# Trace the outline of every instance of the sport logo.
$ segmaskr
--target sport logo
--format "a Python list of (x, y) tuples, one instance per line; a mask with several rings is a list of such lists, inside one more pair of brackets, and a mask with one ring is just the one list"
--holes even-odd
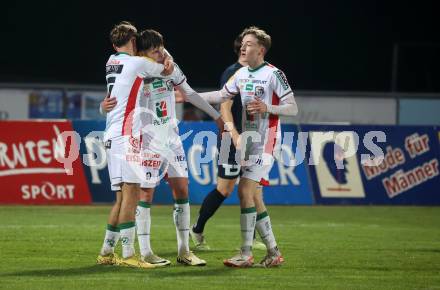
[(109, 247), (114, 247), (115, 245), (115, 240), (111, 239), (106, 239), (105, 241), (107, 245), (111, 246)]
[(260, 86), (256, 86), (255, 89), (255, 96), (259, 98), (262, 98), (264, 94), (264, 87)]
[(155, 106), (156, 108), (156, 115), (159, 117), (166, 117), (167, 115), (167, 105), (166, 101), (159, 101), (161, 102), (157, 102)]

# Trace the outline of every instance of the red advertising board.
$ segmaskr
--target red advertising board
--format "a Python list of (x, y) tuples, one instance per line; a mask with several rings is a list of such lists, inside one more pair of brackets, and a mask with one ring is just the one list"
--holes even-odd
[(0, 204), (91, 204), (91, 196), (82, 166), (78, 148), (80, 140), (68, 136), (74, 134), (71, 122), (67, 121), (0, 121)]

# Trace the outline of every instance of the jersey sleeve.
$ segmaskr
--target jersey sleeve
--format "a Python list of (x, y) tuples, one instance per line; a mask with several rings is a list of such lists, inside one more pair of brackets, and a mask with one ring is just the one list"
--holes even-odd
[(235, 74), (230, 77), (228, 81), (224, 84), (223, 88), (226, 90), (229, 95), (235, 95), (239, 94), (238, 80), (237, 76), (239, 71), (238, 70)]
[(139, 73), (144, 77), (157, 77), (162, 78), (165, 76), (161, 75), (161, 74), (165, 67), (161, 64), (157, 63), (150, 59), (145, 57), (137, 57), (137, 61), (139, 62)]
[(271, 79), (271, 85), (274, 91), (277, 95), (279, 98), (281, 102), (291, 94), (293, 93), (291, 88), (285, 75), (281, 70), (278, 69), (273, 72), (273, 75)]
[(174, 64), (174, 70), (172, 74), (171, 75), (171, 79), (174, 85), (174, 86), (178, 86), (185, 82), (186, 80), (186, 78), (184, 74), (180, 68), (175, 62)]

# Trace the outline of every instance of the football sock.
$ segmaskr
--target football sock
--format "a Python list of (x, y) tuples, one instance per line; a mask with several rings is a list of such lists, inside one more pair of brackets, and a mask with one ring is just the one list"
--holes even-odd
[(190, 208), (188, 199), (181, 199), (175, 200), (173, 213), (174, 223), (176, 228), (176, 232), (178, 245), (178, 255), (182, 255), (189, 252), (189, 238), (190, 216)]
[(119, 224), (121, 244), (122, 244), (122, 254), (123, 258), (128, 258), (134, 255), (135, 253), (134, 243), (135, 239), (135, 222), (133, 221), (134, 222), (130, 222)]
[(138, 241), (141, 255), (146, 256), (152, 254), (152, 251), (150, 243), (150, 237), (151, 221), (150, 210), (151, 204), (143, 201), (139, 201), (138, 203), (136, 215), (136, 225)]
[(250, 208), (241, 208), (240, 223), (241, 229), (242, 243), (241, 250), (244, 255), (248, 255), (248, 256), (252, 255), (251, 249), (252, 249), (253, 238), (255, 229), (256, 217), (257, 215), (255, 206)]
[(270, 218), (268, 215), (267, 211), (265, 211), (257, 215), (256, 222), (256, 228), (259, 234), (266, 246), (266, 247), (271, 254), (277, 254), (278, 250), (277, 245), (272, 229)]
[(199, 215), (197, 220), (192, 230), (196, 233), (203, 233), (206, 222), (211, 218), (226, 198), (216, 189), (214, 189), (206, 196), (199, 211)]
[(103, 244), (100, 253), (100, 255), (104, 256), (107, 255), (114, 253), (114, 248), (116, 247), (117, 241), (118, 243), (120, 233), (118, 227), (108, 224), (107, 227)]

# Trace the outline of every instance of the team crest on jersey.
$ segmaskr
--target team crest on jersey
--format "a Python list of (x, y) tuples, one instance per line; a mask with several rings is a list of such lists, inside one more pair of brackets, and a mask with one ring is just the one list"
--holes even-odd
[(156, 115), (159, 117), (166, 117), (167, 115), (167, 105), (166, 101), (160, 101), (155, 104), (156, 110)]
[(129, 141), (129, 142), (132, 147), (132, 153), (138, 153), (140, 152), (141, 144), (140, 140), (132, 136), (130, 136)]
[(174, 90), (174, 86), (172, 80), (167, 80), (166, 82), (166, 86), (168, 90), (168, 91), (172, 91)]
[(259, 98), (262, 98), (264, 94), (264, 87), (260, 86), (256, 86), (255, 89), (255, 96)]

